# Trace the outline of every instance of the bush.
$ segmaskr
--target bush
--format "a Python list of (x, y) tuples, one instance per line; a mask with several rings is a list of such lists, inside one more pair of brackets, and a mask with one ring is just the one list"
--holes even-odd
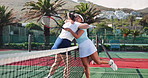
[[(27, 51), (28, 47), (28, 42), (24, 42), (26, 43), (9, 43), (4, 45), (3, 48), (4, 49), (26, 49)], [(31, 45), (31, 49), (34, 50), (39, 50), (46, 49), (50, 49), (52, 47), (46, 46), (48, 47), (44, 46), (44, 43), (38, 43), (32, 42)]]

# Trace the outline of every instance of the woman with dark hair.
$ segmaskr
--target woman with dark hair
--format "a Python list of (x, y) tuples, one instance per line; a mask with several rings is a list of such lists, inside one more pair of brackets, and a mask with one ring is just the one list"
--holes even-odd
[[(75, 37), (79, 47), (79, 54), (82, 61), (84, 67), (84, 71), (86, 76), (86, 78), (90, 78), (90, 74), (89, 63), (89, 57), (94, 61), (96, 62), (94, 63), (101, 64), (109, 64), (114, 71), (118, 69), (116, 65), (113, 60), (108, 61), (104, 61), (100, 60), (100, 58), (97, 52), (97, 50), (95, 46), (92, 41), (88, 38), (87, 34), (87, 30), (85, 29), (80, 29), (76, 32), (78, 33), (73, 32), (71, 29), (67, 28), (64, 29), (67, 31), (68, 31)], [(77, 15), (76, 17), (76, 21), (79, 22), (80, 22), (84, 21), (83, 17), (81, 15)]]
[[(52, 48), (50, 49), (53, 49), (66, 48), (71, 46), (71, 42), (72, 42), (74, 38), (72, 34), (70, 32), (66, 31), (63, 29), (62, 30), (60, 34), (56, 40)], [(73, 13), (68, 13), (68, 20), (66, 22), (63, 26), (63, 28), (68, 28), (72, 30), (74, 32), (75, 32), (79, 29), (77, 28), (89, 28), (88, 24), (84, 24), (77, 22), (75, 22), (75, 17)], [(52, 78), (53, 75), (58, 67), (58, 66), (63, 59), (64, 62), (66, 66), (67, 61), (66, 63), (66, 54), (64, 53), (59, 53), (61, 54), (56, 54), (54, 63), (53, 64), (51, 67), (50, 71), (47, 77), (44, 78)], [(71, 68), (68, 67), (68, 69), (65, 65), (64, 72), (64, 78), (68, 78), (70, 74), (70, 72), (66, 70)], [(67, 54), (70, 56), (70, 53)], [(70, 63), (69, 61), (68, 63)]]

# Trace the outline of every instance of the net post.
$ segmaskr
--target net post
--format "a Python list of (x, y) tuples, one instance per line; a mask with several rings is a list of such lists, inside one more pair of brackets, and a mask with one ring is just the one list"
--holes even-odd
[(99, 46), (98, 35), (96, 33), (96, 47), (98, 51), (98, 55), (100, 51), (99, 50)]
[(28, 37), (28, 51), (31, 52), (31, 34), (29, 34)]
[(98, 50), (98, 35), (96, 35), (96, 47)]
[(69, 68), (68, 70), (68, 50), (66, 50), (66, 75), (68, 78), (69, 73), (68, 75)]
[[(77, 43), (75, 39), (74, 40), (74, 46), (76, 46), (76, 42)], [(76, 60), (76, 50), (74, 50), (75, 58)]]

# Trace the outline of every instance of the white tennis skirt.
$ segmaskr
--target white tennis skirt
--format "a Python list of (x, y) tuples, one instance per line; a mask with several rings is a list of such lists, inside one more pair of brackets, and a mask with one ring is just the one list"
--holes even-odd
[(96, 47), (95, 46), (91, 40), (89, 39), (87, 40), (86, 40), (78, 45), (79, 47), (79, 54), (80, 58), (86, 57), (91, 55), (92, 54), (97, 51)]

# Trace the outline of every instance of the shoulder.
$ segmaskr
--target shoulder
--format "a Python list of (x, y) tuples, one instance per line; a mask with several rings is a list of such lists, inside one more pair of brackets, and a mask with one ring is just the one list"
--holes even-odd
[(63, 25), (71, 24), (71, 22), (67, 22)]
[(77, 28), (78, 27), (82, 24), (78, 22), (74, 22), (74, 24)]
[(70, 24), (72, 23), (68, 22), (64, 24), (63, 27), (66, 27), (72, 25)]
[(79, 25), (83, 23), (75, 22), (73, 23)]
[(85, 32), (85, 29), (78, 28), (80, 29), (76, 30), (80, 32)]

